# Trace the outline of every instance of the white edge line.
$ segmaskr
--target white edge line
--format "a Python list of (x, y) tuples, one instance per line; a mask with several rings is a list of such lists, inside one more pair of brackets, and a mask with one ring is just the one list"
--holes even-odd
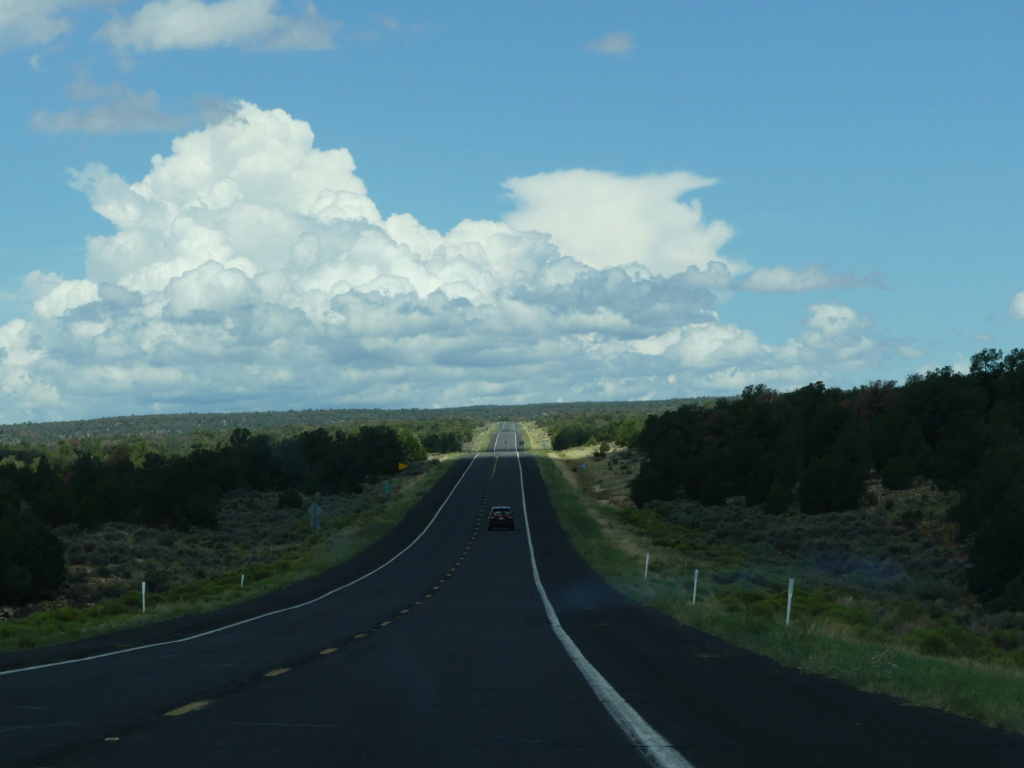
[(350, 582), (330, 590), (308, 601), (255, 616), (230, 624), (190, 636), (112, 651), (94, 655), (8, 670), (0, 672), (1, 676), (75, 663), (79, 663), (151, 648), (186, 642), (207, 636), (275, 615), (308, 606), (337, 593), (369, 577), (388, 566), (416, 544), (433, 524), (470, 469), (472, 465), (481, 455), (477, 452), (448, 495), (438, 508), (431, 520), (411, 543), (383, 564)]
[(552, 629), (596, 696), (625, 734), (651, 764), (661, 768), (695, 768), (625, 700), (586, 658), (562, 627), (542, 584), (536, 562), (527, 510), (522, 465), (517, 445), (516, 456), (519, 471), (523, 513), (534, 579)]

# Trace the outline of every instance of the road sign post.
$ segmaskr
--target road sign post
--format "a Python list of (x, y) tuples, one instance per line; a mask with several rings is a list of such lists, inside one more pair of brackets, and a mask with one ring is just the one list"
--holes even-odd
[(315, 501), (309, 508), (308, 511), (311, 527), (314, 532), (318, 532), (320, 527), (321, 518), (323, 510)]

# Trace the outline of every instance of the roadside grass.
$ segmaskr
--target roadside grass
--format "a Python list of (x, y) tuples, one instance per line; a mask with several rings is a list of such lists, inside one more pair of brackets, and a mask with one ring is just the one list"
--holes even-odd
[(488, 450), (490, 439), (500, 425), (497, 423), (489, 423), (475, 429), (472, 438), (468, 444), (464, 443), (463, 448), (469, 453), (483, 452)]
[[(116, 525), (99, 530), (77, 573), (101, 572), (100, 584), (80, 582), (77, 603), (34, 612), (24, 617), (0, 621), (0, 652), (68, 642), (139, 625), (213, 610), (262, 595), (317, 575), (363, 551), (393, 528), (451, 466), (449, 460), (427, 463), (421, 473), (391, 478), (388, 494), (382, 483), (356, 495), (317, 500), (325, 509), (319, 534), (313, 535), (304, 510), (282, 509), (259, 494), (226, 498), (221, 530), (193, 529), (185, 533)], [(145, 579), (157, 589), (151, 592), (147, 583), (146, 614), (141, 613), (141, 583)], [(195, 578), (209, 569), (218, 569), (209, 576)], [(137, 549), (125, 549), (126, 542)]]
[[(1000, 728), (1024, 734), (1024, 644), (1019, 615), (980, 616), (962, 602), (946, 598), (924, 599), (901, 593), (905, 580), (893, 585), (890, 572), (861, 574), (859, 583), (848, 584), (849, 577), (816, 570), (799, 558), (780, 558), (778, 552), (743, 541), (672, 523), (672, 510), (637, 510), (628, 503), (628, 482), (639, 460), (627, 452), (612, 453), (596, 462), (591, 449), (538, 455), (540, 468), (560, 520), (580, 554), (616, 589), (687, 624), (801, 671), (828, 676), (863, 690), (886, 694), (908, 703), (946, 710)], [(790, 627), (785, 626), (788, 575), (798, 571)], [(697, 601), (693, 602), (694, 570), (699, 570)], [(651, 560), (646, 580), (643, 571), (648, 552)], [(838, 521), (856, 523), (860, 518), (849, 516)], [(527, 429), (533, 445), (540, 441)]]

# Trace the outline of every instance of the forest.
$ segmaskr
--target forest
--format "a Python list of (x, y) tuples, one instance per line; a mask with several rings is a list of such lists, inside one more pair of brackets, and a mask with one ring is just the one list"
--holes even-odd
[[(591, 445), (597, 446), (614, 444), (621, 447), (631, 447), (635, 446), (648, 416), (670, 410), (667, 401), (645, 401), (630, 404), (630, 408), (611, 410), (604, 408), (594, 408), (591, 404), (581, 403), (571, 410), (556, 410), (543, 413), (531, 419), (550, 436), (552, 449), (557, 451), (580, 446)], [(693, 405), (704, 402), (703, 398), (674, 401), (676, 407), (684, 405)]]
[(739, 397), (686, 406), (648, 417), (635, 443), (646, 458), (630, 489), (637, 507), (656, 507), (656, 502), (685, 498), (710, 506), (735, 498), (772, 514), (812, 515), (857, 508), (865, 502), (866, 482), (873, 475), (888, 489), (905, 489), (918, 482), (932, 481), (942, 490), (956, 491), (959, 501), (948, 511), (969, 554), (968, 587), (992, 610), (1024, 610), (1024, 350), (985, 349), (972, 356), (969, 372), (958, 373), (949, 366), (909, 376), (902, 386), (892, 381), (877, 381), (849, 390), (827, 387), (820, 381), (784, 394), (763, 385), (747, 386)]

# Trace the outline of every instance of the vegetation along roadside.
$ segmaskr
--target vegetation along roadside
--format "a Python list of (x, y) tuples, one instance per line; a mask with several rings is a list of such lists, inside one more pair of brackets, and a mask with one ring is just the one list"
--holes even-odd
[[(246, 429), (236, 429), (219, 444), (176, 456), (152, 452), (137, 463), (127, 456), (122, 442), (112, 442), (99, 454), (80, 448), (61, 457), (57, 450), (24, 446), (9, 451), (0, 464), (0, 494), (5, 495), (0, 516), (0, 588), (0, 651), (71, 641), (141, 623), (212, 610), (275, 590), (323, 571), (365, 549), (391, 529), (448, 468), (447, 453), (426, 461), (420, 442), (389, 428), (365, 426), (332, 434), (322, 427), (287, 438), (253, 435)], [(487, 438), (479, 428), (461, 425), (456, 448), (468, 447)], [(313, 530), (307, 509), (314, 503), (322, 509), (317, 532)], [(167, 490), (172, 484), (189, 492), (179, 500)], [(141, 612), (141, 584), (147, 583), (147, 611)], [(162, 498), (152, 498), (164, 486)]]
[[(865, 486), (865, 504), (855, 509), (811, 515), (769, 513), (735, 498), (714, 506), (684, 499), (634, 506), (629, 493), (646, 459), (636, 449), (592, 442), (586, 446), (540, 453), (541, 470), (563, 525), (578, 550), (613, 587), (683, 622), (802, 671), (832, 677), (864, 690), (887, 694), (914, 704), (939, 708), (997, 727), (1024, 734), (1024, 616), (1014, 611), (990, 611), (967, 587), (968, 557), (947, 514), (959, 497), (921, 478), (907, 489), (886, 489), (877, 478)], [(785, 625), (788, 579), (796, 579), (790, 627)], [(528, 424), (531, 445), (541, 446), (549, 435)], [(696, 603), (693, 599), (694, 570), (699, 571)]]

